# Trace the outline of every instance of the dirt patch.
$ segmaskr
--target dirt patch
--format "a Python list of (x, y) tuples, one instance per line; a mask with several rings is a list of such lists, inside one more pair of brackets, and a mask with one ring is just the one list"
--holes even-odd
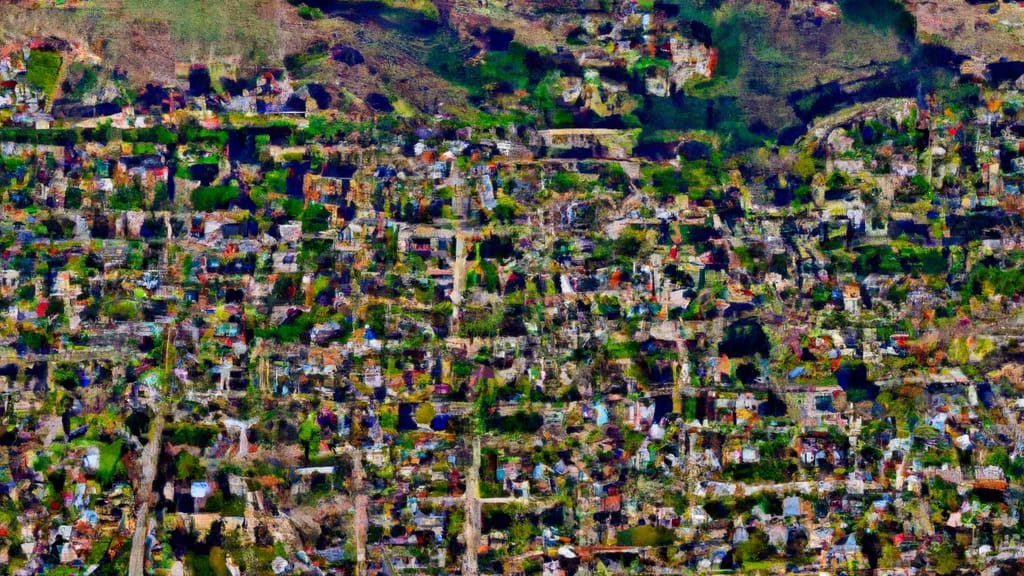
[(175, 61), (172, 52), (166, 49), (171, 43), (170, 30), (166, 23), (155, 22), (135, 22), (127, 27), (127, 48), (134, 57), (124, 59), (124, 68), (128, 73), (129, 77), (145, 83), (151, 82), (163, 84), (173, 82)]
[(987, 62), (995, 61), (1004, 56), (1011, 60), (1024, 60), (1024, 26), (1020, 25), (1024, 17), (1024, 9), (1016, 3), (997, 3), (998, 11), (994, 14), (988, 13), (993, 4), (972, 5), (962, 1), (932, 0), (906, 0), (906, 8), (916, 17), (918, 37), (924, 39), (930, 36), (938, 36), (956, 52)]

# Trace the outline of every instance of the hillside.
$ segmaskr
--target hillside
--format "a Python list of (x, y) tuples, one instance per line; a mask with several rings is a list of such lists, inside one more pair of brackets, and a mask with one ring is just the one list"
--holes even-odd
[[(0, 7), (3, 41), (40, 37), (69, 41), (79, 53), (57, 97), (94, 103), (116, 96), (131, 100), (134, 91), (147, 84), (183, 85), (188, 64), (209, 65), (214, 90), (245, 85), (260, 69), (286, 67), (295, 86), (313, 83), (331, 93), (331, 107), (365, 112), (367, 96), (404, 115), (444, 113), (483, 124), (507, 118), (554, 127), (645, 127), (643, 141), (654, 144), (681, 131), (714, 130), (737, 146), (799, 135), (810, 119), (851, 103), (887, 96), (913, 96), (950, 85), (963, 61), (974, 58), (981, 68), (1003, 56), (1018, 60), (1020, 28), (1008, 24), (1021, 18), (1018, 4), (980, 5), (889, 0), (791, 1), (690, 0), (584, 1), (399, 0), (342, 2), (333, 0), (229, 0), (213, 3), (196, 0), (81, 0), (72, 7)], [(96, 80), (84, 87), (75, 83), (95, 76)]]

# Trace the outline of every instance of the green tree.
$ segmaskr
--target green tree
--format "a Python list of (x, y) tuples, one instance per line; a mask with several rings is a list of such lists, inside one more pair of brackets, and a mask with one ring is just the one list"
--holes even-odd
[(801, 154), (793, 164), (792, 171), (794, 175), (803, 181), (809, 181), (816, 171), (816, 166), (813, 158), (809, 155)]
[(301, 220), (303, 233), (312, 234), (328, 230), (330, 214), (324, 206), (318, 203), (310, 203), (302, 214)]
[(519, 208), (515, 201), (508, 197), (504, 196), (497, 199), (497, 205), (494, 210), (494, 214), (496, 219), (503, 223), (508, 223), (512, 221), (519, 212)]
[(1011, 461), (1004, 447), (993, 447), (985, 457), (985, 464), (988, 466), (996, 466), (1006, 471), (1010, 469)]
[(64, 202), (64, 207), (69, 210), (76, 210), (81, 207), (82, 197), (82, 189), (77, 187), (70, 187), (65, 191)]
[(142, 208), (145, 196), (145, 194), (138, 179), (134, 179), (131, 183), (116, 188), (114, 193), (108, 198), (108, 207), (114, 210), (138, 210)]
[(433, 406), (430, 402), (424, 402), (415, 410), (415, 421), (421, 425), (429, 425), (435, 416), (436, 412)]
[(198, 480), (204, 478), (206, 473), (205, 469), (199, 459), (187, 451), (182, 450), (175, 461), (175, 475), (177, 479), (185, 481), (192, 480)]
[(171, 206), (171, 201), (169, 195), (167, 183), (161, 181), (156, 183), (153, 190), (153, 200), (151, 206), (151, 210), (168, 210)]
[(496, 293), (499, 284), (498, 271), (496, 266), (491, 260), (484, 260), (480, 264), (484, 274), (485, 289), (488, 293)]
[(937, 545), (933, 544), (928, 551), (929, 558), (936, 574), (943, 576), (957, 572), (962, 564), (961, 554), (947, 541)]
[(761, 530), (754, 529), (749, 531), (748, 540), (736, 545), (735, 552), (737, 563), (754, 562), (768, 557), (771, 553), (771, 548), (766, 534)]
[(303, 448), (307, 462), (312, 454), (319, 452), (320, 431), (320, 427), (316, 421), (315, 414), (310, 413), (299, 428), (298, 438)]

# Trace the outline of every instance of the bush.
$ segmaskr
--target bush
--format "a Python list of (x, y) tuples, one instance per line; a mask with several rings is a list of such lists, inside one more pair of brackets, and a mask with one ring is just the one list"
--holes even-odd
[(302, 18), (308, 20), (315, 20), (322, 19), (324, 16), (323, 12), (318, 8), (309, 6), (305, 4), (301, 4), (298, 9), (298, 15)]

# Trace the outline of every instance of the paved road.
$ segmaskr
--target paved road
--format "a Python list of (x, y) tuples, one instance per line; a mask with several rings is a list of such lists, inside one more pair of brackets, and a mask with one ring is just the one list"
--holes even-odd
[(366, 565), (367, 557), (366, 550), (369, 521), (368, 514), (368, 497), (365, 493), (363, 483), (365, 475), (362, 464), (362, 453), (357, 449), (350, 447), (347, 451), (352, 461), (352, 490), (354, 498), (353, 536), (356, 549), (357, 574), (362, 575), (366, 573)]
[(137, 503), (136, 528), (133, 536), (129, 564), (128, 576), (143, 576), (146, 552), (145, 544), (149, 525), (148, 518), (150, 497), (161, 450), (161, 440), (165, 416), (162, 409), (158, 409), (156, 419), (153, 425), (153, 433), (148, 443), (145, 447), (140, 461), (141, 471), (141, 478), (136, 490), (135, 500)]
[(457, 232), (456, 235), (455, 261), (453, 265), (453, 288), (451, 297), (452, 301), (456, 306), (461, 304), (463, 292), (465, 288), (465, 268), (466, 262), (465, 245), (465, 241), (461, 232)]
[(478, 572), (478, 552), (480, 540), (481, 508), (479, 489), (479, 470), (481, 462), (481, 448), (480, 439), (476, 436), (473, 440), (473, 447), (472, 466), (468, 472), (466, 484), (466, 492), (464, 498), (465, 510), (464, 533), (466, 549), (462, 573), (467, 576), (476, 576)]

